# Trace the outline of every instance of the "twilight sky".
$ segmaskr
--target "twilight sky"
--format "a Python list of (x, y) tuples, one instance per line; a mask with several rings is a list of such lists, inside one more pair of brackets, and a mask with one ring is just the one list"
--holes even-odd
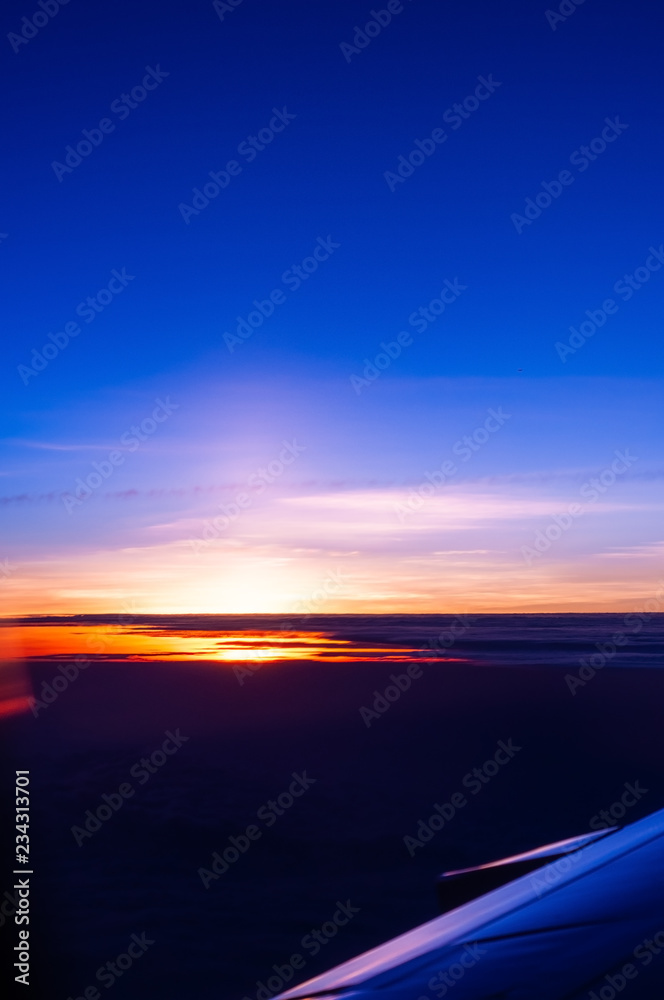
[(372, 6), (349, 0), (118, 3), (110, 7), (67, 3), (36, 29), (27, 22), (41, 7), (11, 0), (3, 8), (5, 47), (0, 63), (5, 93), (14, 94), (6, 113), (5, 146), (9, 151), (0, 232), (5, 304), (0, 503), (4, 524), (0, 571), (5, 615), (121, 611), (167, 612), (632, 610), (657, 590), (662, 573), (662, 293), (664, 281), (660, 43), (651, 4), (563, 3), (566, 19), (529, 0), (449, 4), (415, 0)]

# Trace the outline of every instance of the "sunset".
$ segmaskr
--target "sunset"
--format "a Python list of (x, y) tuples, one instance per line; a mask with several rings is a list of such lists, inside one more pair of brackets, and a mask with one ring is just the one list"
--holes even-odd
[[(581, 378), (561, 387), (552, 377), (539, 380), (420, 378), (395, 379), (373, 386), (371, 398), (358, 397), (342, 382), (244, 384), (228, 391), (188, 373), (170, 402), (174, 412), (138, 449), (115, 431), (150, 409), (150, 389), (123, 389), (113, 402), (105, 390), (36, 426), (31, 414), (32, 435), (6, 441), (3, 512), (8, 529), (5, 562), (7, 614), (121, 613), (126, 605), (141, 613), (288, 613), (305, 604), (327, 613), (622, 611), (651, 596), (662, 566), (662, 470), (658, 460), (661, 395), (656, 381)], [(223, 393), (223, 416), (212, 415), (217, 392)], [(123, 458), (123, 464), (111, 465), (109, 454)]]
[(356, 0), (120, 0), (110, 8), (61, 0), (8, 0), (4, 15), (6, 193), (0, 226), (5, 318), (0, 483), (0, 637), (0, 732), (5, 842), (0, 924), (10, 990), (40, 1000), (194, 1000), (616, 1000), (656, 1000), (664, 986), (661, 898), (664, 887), (664, 737), (661, 724), (664, 667), (663, 242), (660, 13), (652, 4), (562, 0), (549, 8), (528, 2), (389, 0), (371, 8)]

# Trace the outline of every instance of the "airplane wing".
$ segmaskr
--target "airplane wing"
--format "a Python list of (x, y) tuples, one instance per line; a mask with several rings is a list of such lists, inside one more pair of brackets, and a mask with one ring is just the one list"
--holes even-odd
[[(624, 994), (624, 1000), (661, 1000), (664, 996), (664, 814), (662, 810), (626, 827), (584, 836), (509, 860), (507, 870), (513, 874), (530, 867), (527, 873), (325, 973), (280, 994), (274, 1000), (433, 1000), (449, 996), (454, 1000), (609, 1000)], [(475, 873), (497, 866), (475, 868)]]

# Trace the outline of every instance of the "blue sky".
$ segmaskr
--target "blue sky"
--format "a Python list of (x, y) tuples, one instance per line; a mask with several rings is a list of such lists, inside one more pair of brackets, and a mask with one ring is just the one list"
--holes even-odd
[[(473, 2), (455, 7), (410, 0), (356, 53), (342, 50), (371, 19), (371, 5), (324, 0), (278, 5), (246, 0), (220, 15), (211, 2), (83, 7), (67, 3), (15, 53), (8, 37), (0, 64), (5, 91), (15, 95), (6, 118), (7, 165), (0, 245), (5, 273), (3, 492), (13, 611), (111, 610), (128, 596), (147, 610), (286, 610), (336, 566), (346, 573), (348, 585), (324, 610), (583, 609), (620, 609), (656, 589), (661, 455), (662, 208), (659, 46), (651, 7), (587, 1), (553, 28), (542, 4)], [(407, 524), (390, 520), (402, 497), (499, 406), (512, 416)], [(639, 460), (532, 566), (520, 550), (575, 498), (580, 486), (630, 446)], [(307, 449), (208, 546), (204, 572), (189, 544), (251, 474), (295, 438)], [(62, 499), (117, 447), (123, 460), (83, 504), (68, 511)], [(133, 453), (121, 436), (168, 397), (177, 405)], [(223, 337), (273, 294), (273, 312), (232, 352)], [(194, 214), (180, 208), (233, 159), (238, 164), (224, 189)], [(26, 369), (67, 323), (78, 330), (34, 376)], [(106, 119), (91, 151), (67, 172), (54, 165)], [(364, 368), (403, 333), (402, 349), (372, 382)], [(3, 10), (6, 37), (39, 8), (11, 2)], [(447, 286), (462, 289), (436, 319), (414, 320)], [(562, 360), (559, 348), (592, 314), (597, 330)], [(402, 184), (393, 176), (420, 142), (431, 155), (416, 154)], [(544, 187), (567, 170), (567, 180), (548, 206)], [(529, 226), (513, 221), (540, 195)], [(460, 522), (456, 505), (475, 512), (472, 527)], [(292, 267), (312, 271), (297, 288)]]

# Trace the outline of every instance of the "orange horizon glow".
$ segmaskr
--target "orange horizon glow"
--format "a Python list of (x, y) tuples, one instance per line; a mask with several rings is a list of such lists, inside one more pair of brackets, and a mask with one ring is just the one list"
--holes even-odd
[[(57, 661), (83, 655), (103, 662), (116, 660), (145, 662), (164, 659), (189, 661), (235, 663), (251, 661), (272, 662), (298, 660), (326, 662), (360, 662), (372, 658), (394, 662), (411, 661), (418, 651), (406, 648), (400, 649), (387, 645), (360, 646), (351, 640), (333, 638), (325, 632), (278, 631), (258, 631), (246, 632), (239, 629), (223, 631), (181, 629), (177, 634), (169, 634), (160, 626), (135, 626), (59, 624), (18, 624), (3, 627), (3, 633), (14, 633), (14, 644), (20, 644), (24, 659), (52, 659)], [(460, 659), (445, 658), (447, 662), (466, 662)], [(418, 654), (418, 659), (428, 659)]]
[[(0, 718), (29, 712), (33, 705), (32, 685), (27, 668), (28, 661), (48, 660), (55, 665), (68, 661), (79, 666), (106, 663), (167, 662), (215, 664), (229, 668), (245, 663), (272, 664), (290, 661), (305, 661), (323, 663), (357, 663), (378, 660), (394, 664), (412, 662), (415, 657), (422, 662), (438, 661), (439, 657), (422, 655), (421, 650), (395, 647), (387, 644), (361, 646), (350, 639), (337, 639), (323, 631), (314, 632), (228, 629), (212, 630), (179, 630), (176, 634), (169, 633), (160, 625), (127, 625), (54, 623), (46, 624), (0, 620), (0, 632), (4, 647), (12, 654), (0, 666)], [(459, 663), (468, 661), (445, 656), (446, 663)]]

